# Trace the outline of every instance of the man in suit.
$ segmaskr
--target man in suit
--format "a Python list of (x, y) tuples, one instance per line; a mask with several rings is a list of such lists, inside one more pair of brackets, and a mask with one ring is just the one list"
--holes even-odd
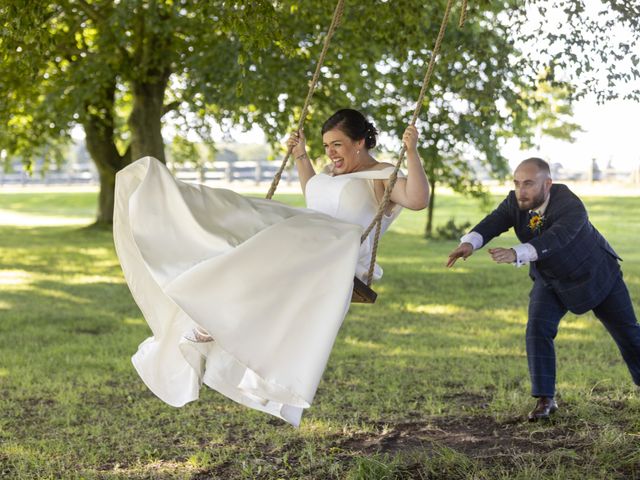
[(590, 222), (582, 201), (564, 185), (552, 183), (549, 166), (543, 159), (530, 158), (521, 162), (514, 172), (514, 190), (510, 192), (502, 203), (461, 239), (460, 245), (450, 253), (447, 266), (451, 268), (460, 257), (465, 260), (476, 250), (487, 244), (490, 240), (513, 227), (521, 244), (508, 248), (495, 248), (487, 250), (494, 261), (519, 266), (529, 263), (529, 274), (533, 282), (530, 298), (526, 334), (526, 347), (533, 397), (537, 397), (536, 407), (527, 415), (530, 421), (547, 418), (558, 408), (554, 399), (556, 376), (554, 341), (561, 318), (569, 311), (579, 314), (592, 310), (614, 339), (636, 385), (640, 385), (640, 330), (629, 294), (618, 263), (619, 257), (605, 239)]

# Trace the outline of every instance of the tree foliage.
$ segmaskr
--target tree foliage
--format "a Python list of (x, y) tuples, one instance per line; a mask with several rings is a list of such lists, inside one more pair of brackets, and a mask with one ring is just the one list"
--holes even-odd
[(515, 30), (523, 51), (530, 53), (521, 59), (522, 70), (538, 71), (549, 69), (548, 81), (567, 82), (576, 87), (572, 95), (577, 98), (593, 93), (599, 102), (620, 98), (640, 101), (640, 3), (636, 0), (527, 0), (514, 12)]
[[(114, 174), (135, 158), (151, 154), (164, 161), (163, 123), (168, 121), (184, 135), (197, 133), (204, 142), (210, 142), (211, 121), (243, 126), (260, 125), (273, 143), (279, 142), (299, 112), (332, 12), (333, 2), (245, 0), (200, 2), (195, 0), (68, 0), (51, 2), (40, 0), (6, 0), (0, 7), (3, 20), (0, 47), (4, 67), (0, 81), (0, 95), (11, 100), (0, 107), (0, 148), (27, 158), (45, 146), (61, 144), (75, 125), (84, 126), (88, 148), (101, 176), (100, 223), (112, 220)], [(466, 24), (458, 30), (451, 19), (421, 118), (421, 151), (434, 188), (437, 181), (480, 196), (482, 188), (475, 173), (480, 167), (497, 176), (505, 176), (509, 164), (500, 152), (501, 140), (509, 135), (530, 140), (533, 130), (530, 115), (546, 102), (530, 94), (537, 81), (512, 40), (514, 24), (509, 14), (517, 10), (518, 1), (471, 1)], [(412, 113), (444, 9), (445, 1), (375, 0), (368, 2), (347, 1), (344, 17), (331, 47), (308, 119), (307, 133), (314, 155), (321, 155), (319, 129), (323, 120), (335, 110), (349, 105), (364, 110), (389, 136), (399, 138)], [(190, 144), (178, 144), (183, 153)]]
[(528, 129), (536, 133), (534, 137), (521, 142), (524, 148), (539, 148), (542, 137), (551, 137), (573, 143), (575, 139), (574, 134), (583, 130), (580, 125), (572, 121), (573, 109), (569, 100), (572, 94), (572, 89), (565, 84), (559, 86), (545, 80), (544, 74), (539, 80), (537, 90), (528, 93), (529, 103), (536, 106), (525, 121), (529, 123)]
[[(0, 94), (11, 99), (0, 112), (2, 148), (23, 158), (42, 153), (42, 147), (57, 144), (66, 137), (75, 124), (83, 125), (86, 135), (87, 147), (100, 172), (101, 192), (98, 222), (109, 223), (112, 219), (114, 174), (134, 158), (151, 154), (164, 161), (162, 119), (169, 111), (176, 110), (192, 113), (196, 119), (203, 109), (213, 118), (237, 104), (235, 89), (242, 72), (238, 59), (242, 51), (269, 47), (280, 41), (273, 4), (266, 1), (227, 2), (167, 1), (138, 1), (72, 0), (56, 2), (9, 0), (1, 6), (3, 25), (0, 49), (5, 66), (0, 83)], [(216, 103), (205, 104), (201, 95), (215, 97)], [(199, 93), (195, 94), (194, 84), (199, 87)]]

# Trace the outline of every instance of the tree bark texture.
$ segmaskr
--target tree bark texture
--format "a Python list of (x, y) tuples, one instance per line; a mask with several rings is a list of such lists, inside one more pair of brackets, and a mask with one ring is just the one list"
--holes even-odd
[(425, 229), (425, 238), (432, 238), (433, 222), (433, 214), (435, 199), (435, 186), (436, 182), (429, 176), (430, 190), (430, 198), (429, 203), (427, 209), (427, 221)]
[(104, 94), (99, 105), (88, 105), (83, 122), (86, 138), (87, 149), (98, 170), (100, 179), (100, 189), (96, 223), (100, 225), (111, 225), (113, 221), (115, 180), (115, 174), (130, 162), (129, 151), (124, 156), (120, 154), (114, 142), (114, 132), (113, 109), (115, 98), (115, 86), (111, 85), (104, 90)]
[(163, 138), (161, 129), (162, 125), (161, 120), (164, 114), (164, 98), (168, 75), (163, 73), (162, 75), (149, 77), (144, 80), (133, 82), (133, 108), (128, 123), (131, 133), (131, 159), (136, 160), (145, 156), (152, 156), (166, 164)]

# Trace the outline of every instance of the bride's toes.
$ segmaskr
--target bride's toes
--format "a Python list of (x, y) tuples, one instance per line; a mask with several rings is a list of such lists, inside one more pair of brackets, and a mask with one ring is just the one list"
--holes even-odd
[(184, 335), (184, 338), (192, 342), (197, 343), (205, 343), (214, 341), (213, 337), (205, 331), (200, 328), (196, 327), (191, 330)]

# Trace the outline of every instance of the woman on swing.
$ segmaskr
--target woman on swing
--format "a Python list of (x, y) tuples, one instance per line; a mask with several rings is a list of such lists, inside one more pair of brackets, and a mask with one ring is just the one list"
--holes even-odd
[[(394, 165), (377, 161), (370, 152), (377, 144), (377, 131), (374, 125), (368, 121), (362, 113), (353, 109), (341, 109), (324, 122), (322, 129), (322, 136), (325, 152), (331, 162), (323, 170), (321, 174), (316, 174), (306, 150), (304, 132), (293, 132), (287, 142), (295, 161), (302, 189), (308, 207), (332, 216), (340, 220), (368, 227), (377, 212)], [(429, 184), (417, 150), (418, 132), (414, 126), (408, 126), (403, 136), (407, 159), (407, 174), (405, 178), (398, 178), (391, 193), (390, 203), (382, 220), (381, 235), (399, 214), (401, 207), (417, 210), (425, 209), (429, 200)], [(375, 233), (373, 229), (361, 247), (356, 276), (365, 283), (371, 260), (371, 251)], [(377, 281), (382, 275), (382, 270), (376, 263), (373, 278)]]
[[(304, 149), (304, 136), (290, 138), (310, 209), (295, 208), (275, 201), (245, 197), (229, 190), (177, 181), (163, 163), (151, 157), (140, 158), (116, 174), (114, 225), (114, 243), (128, 286), (153, 334), (141, 343), (131, 362), (149, 389), (167, 404), (178, 407), (197, 399), (203, 383), (241, 404), (268, 413), (298, 426), (303, 410), (311, 404), (337, 334), (350, 304), (354, 276), (370, 259), (362, 260), (360, 237), (377, 210), (384, 183), (390, 172), (389, 165), (377, 162), (368, 152), (375, 144), (375, 129), (355, 111), (341, 111), (326, 122), (322, 137), (331, 162), (325, 173), (315, 175)], [(389, 223), (397, 215), (398, 205), (414, 208), (425, 207), (429, 189), (416, 149), (417, 133), (412, 126), (403, 135), (408, 154), (408, 175), (397, 182), (390, 199), (394, 202), (384, 222)]]

